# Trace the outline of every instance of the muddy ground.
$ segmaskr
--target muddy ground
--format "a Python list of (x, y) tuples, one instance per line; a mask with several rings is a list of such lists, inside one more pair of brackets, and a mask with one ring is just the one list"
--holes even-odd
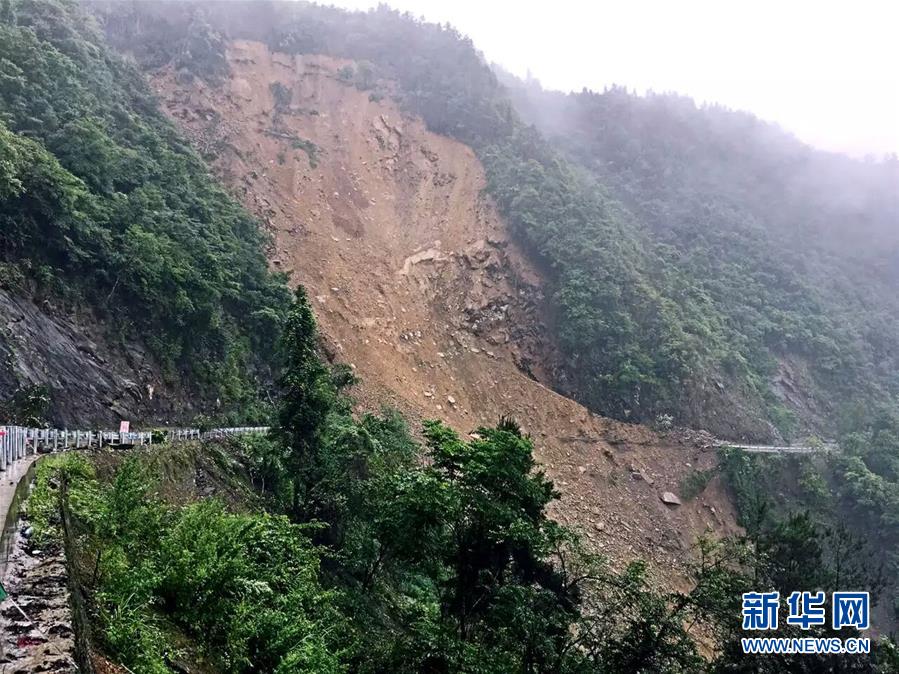
[[(0, 603), (0, 674), (16, 674), (28, 672), (57, 672), (62, 674), (78, 672), (74, 657), (74, 636), (64, 555), (61, 549), (43, 550), (33, 549), (28, 536), (29, 526), (26, 519), (20, 518), (12, 553), (3, 583), (11, 597)], [(24, 611), (24, 617), (16, 605)]]

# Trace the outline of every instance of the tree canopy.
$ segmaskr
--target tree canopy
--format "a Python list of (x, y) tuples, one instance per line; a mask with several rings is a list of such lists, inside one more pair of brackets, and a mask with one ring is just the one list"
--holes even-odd
[(113, 53), (83, 10), (67, 0), (13, 0), (0, 19), (0, 255), (7, 277), (19, 279), (38, 292), (93, 309), (113, 332), (147, 343), (168, 375), (189, 374), (185, 381), (208, 400), (243, 401), (255, 395), (254, 374), (265, 379), (290, 297), (283, 278), (268, 272), (264, 249), (266, 241), (256, 222), (218, 185), (200, 159), (161, 114), (138, 69)]

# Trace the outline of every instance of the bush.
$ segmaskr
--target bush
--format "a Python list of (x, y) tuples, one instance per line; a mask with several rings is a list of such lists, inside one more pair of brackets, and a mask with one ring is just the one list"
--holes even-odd
[(718, 472), (718, 467), (705, 470), (693, 470), (688, 475), (681, 483), (679, 491), (680, 495), (687, 500), (691, 500), (701, 494)]
[(218, 501), (206, 500), (175, 509), (153, 495), (153, 484), (140, 460), (131, 457), (117, 469), (111, 483), (99, 483), (83, 455), (69, 454), (42, 461), (39, 467), (37, 485), (29, 501), (29, 512), (34, 524), (36, 541), (60, 540), (58, 483), (66, 479), (70, 491), (67, 504), (76, 527), (78, 555), (90, 560), (90, 575), (80, 578), (93, 589), (92, 602), (106, 651), (137, 671), (168, 672), (167, 660), (174, 655), (166, 625), (170, 622), (202, 641), (224, 672), (283, 671), (316, 673), (341, 671), (338, 655), (348, 645), (341, 642), (347, 632), (337, 608), (338, 594), (324, 590), (319, 583), (320, 551), (312, 545), (305, 529), (280, 516), (231, 514)]

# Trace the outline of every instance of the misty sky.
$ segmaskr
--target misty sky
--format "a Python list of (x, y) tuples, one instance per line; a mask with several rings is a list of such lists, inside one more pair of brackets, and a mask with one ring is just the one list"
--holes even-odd
[[(899, 152), (899, 2), (862, 0), (840, 2), (793, 0), (581, 0), (553, 0), (549, 2), (491, 2), (487, 0), (387, 0), (388, 5), (437, 22), (449, 22), (471, 37), (487, 58), (523, 77), (528, 69), (547, 89), (578, 90), (585, 86), (597, 91), (614, 82), (636, 90), (674, 91), (750, 112), (774, 122), (817, 147), (860, 155)], [(340, 6), (361, 10), (376, 5), (378, 0), (331, 0)]]

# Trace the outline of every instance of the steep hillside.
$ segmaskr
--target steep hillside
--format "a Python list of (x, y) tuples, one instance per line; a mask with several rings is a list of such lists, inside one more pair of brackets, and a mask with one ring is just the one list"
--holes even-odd
[[(344, 74), (358, 87), (368, 90), (379, 77), (397, 83), (388, 91), (405, 109), (422, 117), (429, 129), (467, 143), (484, 164), (488, 190), (516, 240), (544, 270), (544, 292), (553, 307), (551, 329), (560, 356), (551, 385), (597, 412), (620, 419), (650, 421), (669, 415), (681, 424), (705, 428), (722, 437), (768, 439), (810, 432), (832, 434), (839, 409), (847, 400), (886, 401), (895, 393), (895, 312), (889, 291), (890, 272), (871, 284), (868, 268), (831, 263), (844, 240), (864, 231), (895, 230), (894, 179), (887, 167), (847, 171), (853, 182), (873, 188), (866, 197), (835, 189), (845, 168), (837, 162), (823, 170), (805, 171), (819, 157), (771, 132), (740, 147), (746, 117), (722, 110), (708, 125), (681, 106), (640, 113), (633, 128), (585, 97), (576, 112), (568, 114), (560, 101), (536, 104), (508, 93), (471, 44), (452, 28), (423, 23), (384, 8), (361, 14), (299, 3), (232, 3), (224, 15), (205, 3), (110, 4), (96, 3), (110, 40), (150, 67), (173, 63), (183, 76), (215, 81), (226, 75), (223, 45), (228, 38), (254, 39), (289, 54), (327, 54), (358, 63)], [(819, 252), (803, 255), (802, 239), (824, 230), (841, 234)], [(890, 269), (891, 252), (871, 266)], [(850, 234), (849, 223), (874, 223)], [(782, 140), (787, 153), (766, 147)], [(546, 131), (529, 126), (516, 108)], [(559, 136), (556, 121), (571, 135)]]
[(899, 311), (896, 290), (899, 248), (899, 162), (895, 156), (861, 161), (812, 149), (778, 128), (749, 114), (715, 106), (699, 106), (690, 99), (672, 94), (635, 95), (620, 87), (566, 95), (502, 75), (518, 110), (545, 133), (552, 143), (593, 175), (638, 217), (640, 226), (663, 244), (713, 303), (710, 309), (724, 317), (731, 332), (728, 350), (743, 359), (750, 372), (765, 378), (776, 399), (796, 416), (799, 431), (805, 425), (833, 434), (836, 430), (835, 419), (852, 403), (886, 402), (896, 395)]
[(263, 250), (265, 241), (254, 221), (212, 180), (204, 166), (155, 107), (140, 71), (113, 54), (82, 9), (67, 2), (25, 0), (3, 4), (0, 26), (0, 276), (5, 319), (0, 336), (2, 399), (38, 385), (49, 400), (48, 412), (57, 424), (108, 422), (124, 416), (170, 422), (184, 419), (194, 410), (229, 412), (253, 413), (260, 385), (270, 378), (271, 358), (289, 295), (282, 278), (268, 271)]
[(267, 223), (275, 237), (272, 264), (306, 286), (333, 357), (350, 364), (363, 381), (356, 395), (369, 410), (392, 404), (415, 419), (443, 418), (463, 432), (510, 414), (535, 437), (537, 456), (564, 495), (553, 511), (560, 520), (581, 526), (600, 548), (620, 561), (640, 556), (655, 560), (662, 568), (677, 568), (697, 536), (707, 530), (732, 531), (732, 514), (716, 480), (702, 497), (673, 510), (660, 501), (662, 491), (676, 491), (689, 474), (714, 465), (714, 455), (699, 448), (661, 439), (647, 429), (603, 419), (540, 382), (551, 380), (558, 353), (544, 327), (543, 277), (515, 245), (485, 191), (485, 173), (472, 151), (461, 143), (428, 131), (420, 119), (404, 114), (392, 100), (359, 88), (344, 74), (352, 62), (321, 56), (294, 56), (273, 52), (262, 43), (237, 41), (227, 51), (229, 75), (214, 87), (165, 67), (151, 78), (165, 109), (201, 147), (213, 148), (214, 164), (245, 204)]
[(73, 428), (89, 424), (115, 425), (119, 419), (151, 419), (158, 420), (183, 418), (184, 408), (191, 408), (184, 390), (162, 379), (154, 356), (138, 343), (126, 345), (110, 340), (100, 321), (85, 308), (77, 313), (56, 306), (48, 298), (34, 298), (20, 291), (11, 293), (0, 288), (0, 312), (3, 322), (0, 326), (0, 388), (4, 392), (0, 404), (4, 421), (28, 424), (38, 423), (45, 418), (53, 419), (60, 426)]

